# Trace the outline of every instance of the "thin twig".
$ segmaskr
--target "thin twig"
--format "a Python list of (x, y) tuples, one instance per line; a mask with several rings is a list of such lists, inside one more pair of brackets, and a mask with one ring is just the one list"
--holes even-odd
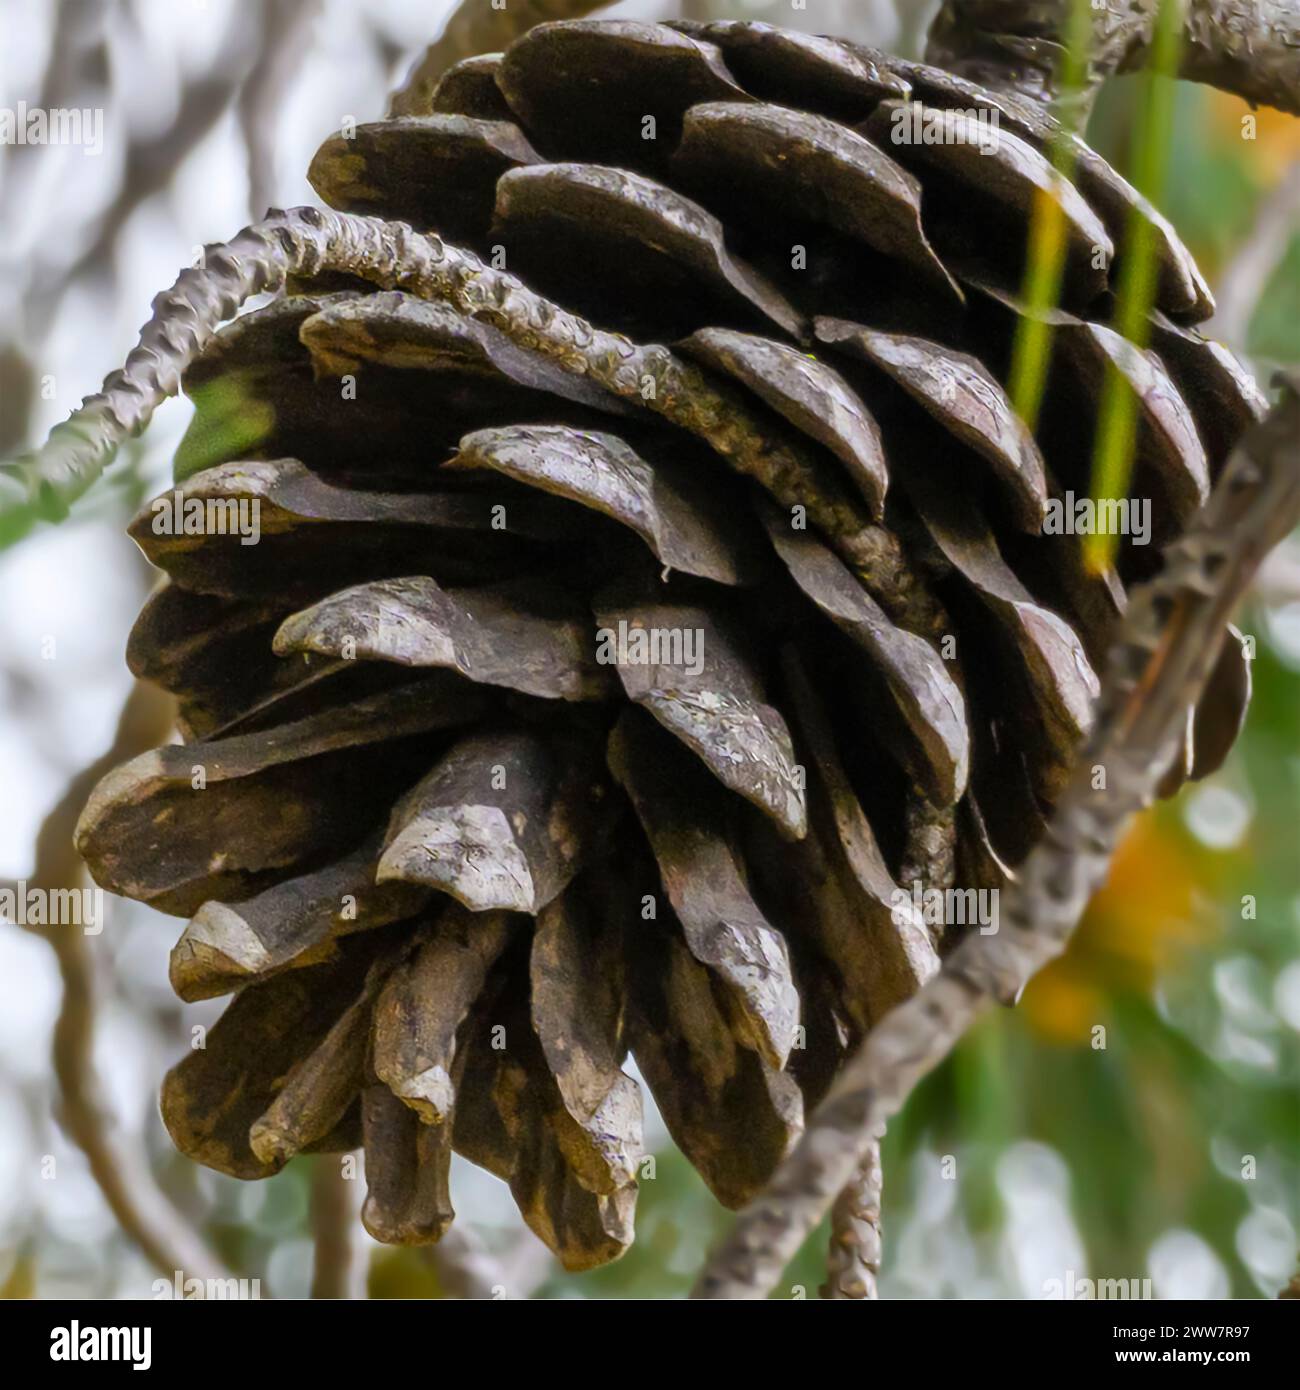
[(505, 1272), (503, 1266), (474, 1232), (459, 1222), (453, 1224), (437, 1244), (423, 1247), (421, 1253), (435, 1273), (442, 1296), (450, 1299), (496, 1300), (505, 1287)]
[(343, 1155), (322, 1155), (314, 1163), (311, 1186), (310, 1218), (314, 1250), (313, 1274), (310, 1295), (313, 1299), (363, 1300), (367, 1297), (368, 1255), (359, 1218), (363, 1185), (359, 1180), (343, 1175)]
[(821, 1290), (823, 1298), (834, 1301), (878, 1299), (878, 1280), (882, 1263), (883, 1243), (881, 1208), (883, 1192), (883, 1175), (880, 1138), (872, 1138), (852, 1179), (839, 1194), (832, 1205), (827, 1284)]
[[(72, 105), (87, 105), (86, 74), (107, 74), (109, 67), (104, 32), (109, 15), (107, 7), (86, 3), (82, 0), (56, 0), (45, 67), (36, 96), (28, 109), (50, 111)], [(3, 158), (18, 165), (34, 165), (41, 147), (7, 141), (1, 149)], [(7, 185), (7, 196), (14, 198), (13, 207), (19, 206), (28, 189), (17, 185)], [(97, 77), (93, 85), (102, 86), (102, 78)], [(10, 169), (5, 178), (13, 177)]]
[(275, 117), (287, 99), (289, 83), (304, 66), (303, 42), (320, 9), (320, 0), (271, 0), (263, 7), (261, 39), (255, 64), (239, 89), (237, 115), (248, 166), (250, 215), (255, 219), (263, 216), (275, 200)]
[(505, 1259), (504, 1297), (508, 1300), (526, 1300), (556, 1273), (557, 1265), (551, 1251), (529, 1229), (521, 1232)]
[(1251, 318), (1262, 298), (1270, 277), (1282, 258), (1300, 223), (1300, 159), (1291, 165), (1260, 207), (1251, 230), (1236, 250), (1221, 276), (1217, 288), (1217, 310), (1206, 331), (1239, 352), (1244, 352)]
[[(229, 1272), (158, 1187), (144, 1155), (112, 1132), (110, 1121), (101, 1104), (94, 1068), (95, 991), (94, 962), (84, 930), (72, 925), (30, 926), (26, 928), (46, 940), (55, 952), (63, 988), (60, 1012), (55, 1025), (52, 1050), (54, 1071), (60, 1089), (59, 1118), (72, 1141), (85, 1153), (92, 1174), (119, 1224), (160, 1273), (206, 1279), (230, 1278)], [(48, 892), (80, 885), (84, 870), (72, 842), (73, 828), (92, 788), (109, 770), (142, 751), (167, 741), (175, 713), (171, 696), (147, 683), (137, 683), (126, 700), (111, 747), (94, 763), (76, 775), (42, 825), (36, 841), (36, 862), (27, 885)]]
[(60, 268), (57, 277), (35, 277), (24, 306), (29, 322), (51, 323), (58, 304), (72, 284), (87, 274), (100, 275), (112, 268), (120, 236), (138, 208), (170, 186), (183, 163), (217, 125), (234, 100), (250, 49), (244, 24), (237, 14), (227, 29), (210, 70), (182, 91), (178, 111), (163, 131), (132, 138), (126, 150), (121, 186), (117, 196), (99, 219), (88, 242), (70, 266)]
[(968, 937), (921, 990), (884, 1018), (845, 1065), (796, 1148), (781, 1164), (766, 1191), (741, 1212), (731, 1234), (710, 1259), (694, 1294), (704, 1298), (758, 1298), (771, 1288), (836, 1194), (846, 1186), (879, 1125), (899, 1109), (920, 1079), (939, 1064), (979, 1014), (994, 1001), (1013, 997), (1035, 972), (1062, 952), (1089, 898), (1104, 879), (1115, 847), (1131, 815), (1149, 803), (1183, 723), (1213, 667), (1224, 625), (1267, 552), (1300, 518), (1300, 380), (1287, 378), (1282, 401), (1239, 445), (1206, 506), (1183, 538), (1169, 548), (1163, 573), (1135, 593), (1109, 663), (1092, 738), (1044, 834), (1003, 896), (998, 933)]
[(453, 1299), (511, 1301), (526, 1300), (549, 1278), (555, 1267), (550, 1251), (529, 1231), (523, 1231), (510, 1251), (499, 1257), (490, 1252), (480, 1237), (470, 1228), (458, 1223), (452, 1226), (437, 1244), (423, 1248), (423, 1253), (435, 1272), (444, 1296)]

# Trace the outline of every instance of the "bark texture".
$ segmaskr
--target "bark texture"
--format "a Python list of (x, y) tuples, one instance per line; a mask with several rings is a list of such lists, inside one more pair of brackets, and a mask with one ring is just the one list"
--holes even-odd
[[(1179, 76), (1229, 91), (1256, 105), (1266, 105), (1300, 115), (1300, 9), (1293, 0), (1181, 0), (1184, 16)], [(1071, 0), (946, 0), (928, 36), (927, 61), (984, 84), (1040, 100), (1055, 99), (1063, 50), (1059, 38), (1066, 31)], [(1106, 77), (1139, 70), (1148, 63), (1160, 0), (1091, 0), (1092, 49), (1084, 98), (1085, 109)]]
[(883, 1182), (880, 1139), (873, 1139), (849, 1184), (843, 1189), (833, 1204), (827, 1264), (828, 1278), (821, 1291), (823, 1298), (833, 1301), (858, 1301), (878, 1299), (878, 1282), (883, 1252), (881, 1209)]

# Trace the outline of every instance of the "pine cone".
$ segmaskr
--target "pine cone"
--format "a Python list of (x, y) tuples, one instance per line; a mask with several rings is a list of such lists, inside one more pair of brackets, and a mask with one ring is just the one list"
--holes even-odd
[[(190, 920), (171, 957), (172, 982), (186, 1001), (235, 993), (209, 1038), (166, 1077), (162, 1113), (176, 1145), (200, 1162), (245, 1179), (274, 1174), (294, 1153), (366, 1149), (366, 1228), (384, 1242), (434, 1242), (452, 1219), (447, 1170), (454, 1150), (508, 1181), (525, 1219), (570, 1269), (600, 1265), (628, 1247), (642, 1153), (641, 1092), (623, 1068), (630, 1052), (678, 1144), (723, 1204), (741, 1205), (764, 1183), (855, 1041), (926, 977), (963, 930), (912, 890), (997, 889), (1038, 836), (1077, 750), (1128, 579), (1150, 572), (1156, 548), (1124, 543), (1114, 573), (1089, 573), (1074, 536), (1043, 534), (1052, 499), (1087, 494), (1096, 397), (1109, 363), (1132, 383), (1141, 404), (1134, 496), (1151, 499), (1155, 541), (1178, 534), (1262, 401), (1236, 360), (1194, 331), (1213, 306), (1193, 260), (1166, 222), (1081, 142), (1073, 185), (1050, 172), (1048, 116), (933, 69), (761, 24), (542, 24), (508, 49), (448, 71), (427, 114), (369, 124), (325, 142), (310, 175), (327, 204), (435, 230), (596, 325), (660, 347), (632, 402), (587, 375), (580, 332), (567, 359), (538, 349), (550, 316), (513, 335), (479, 315), (336, 275), (311, 281), (226, 327), (185, 377), (198, 411), (177, 457), (178, 488), (139, 513), (131, 534), (166, 576), (130, 636), (130, 669), (178, 694), (185, 742), (140, 756), (99, 784), (77, 839), (99, 884)], [(1033, 436), (1004, 393), (1030, 214), (1044, 196), (1063, 210), (1068, 253), (1043, 420)], [(1150, 225), (1161, 268), (1150, 350), (1133, 350), (1109, 326), (1115, 254), (1131, 214)], [(1249, 691), (1239, 644), (1229, 641), (1166, 788), (1216, 767), (1236, 735)], [(258, 503), (259, 543), (213, 526)], [(926, 142), (924, 115), (950, 112), (945, 143)]]

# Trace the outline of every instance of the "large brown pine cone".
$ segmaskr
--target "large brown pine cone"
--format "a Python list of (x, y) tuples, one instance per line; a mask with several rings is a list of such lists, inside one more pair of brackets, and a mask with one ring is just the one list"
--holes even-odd
[[(1151, 499), (1155, 543), (1179, 533), (1261, 400), (1236, 361), (1190, 328), (1213, 308), (1197, 268), (1166, 222), (1081, 143), (1073, 186), (1049, 172), (1047, 116), (931, 69), (764, 25), (543, 24), (500, 54), (449, 71), (427, 115), (384, 121), (327, 140), (310, 173), (326, 202), (436, 230), (602, 328), (673, 347), (692, 385), (679, 405), (722, 449), (640, 407), (476, 316), (341, 277), (310, 283), (226, 327), (186, 377), (199, 411), (176, 464), (185, 502), (259, 502), (261, 541), (165, 525), (146, 507), (131, 532), (169, 579), (148, 601), (129, 642), (131, 670), (178, 693), (186, 742), (148, 753), (104, 779), (83, 816), (78, 839), (99, 884), (190, 919), (171, 959), (182, 999), (235, 995), (210, 1037), (166, 1078), (162, 1113), (177, 1145), (200, 1162), (246, 1179), (275, 1173), (295, 1152), (366, 1148), (367, 1228), (385, 1242), (432, 1242), (452, 1219), (447, 1170), (453, 1149), (509, 1181), (525, 1219), (571, 1269), (614, 1259), (630, 1242), (642, 1140), (639, 1086), (621, 1069), (630, 1051), (681, 1148), (724, 1204), (743, 1204), (767, 1178), (854, 1041), (923, 980), (962, 930), (911, 889), (996, 889), (1036, 838), (1088, 724), (1098, 668), (1132, 577), (1151, 571), (1156, 547), (1124, 543), (1115, 574), (1089, 574), (1074, 536), (1043, 534), (1049, 498), (1086, 491), (1099, 382), (1113, 363), (1141, 398), (1135, 497)], [(1069, 247), (1048, 392), (1035, 439), (1004, 394), (1030, 215), (1044, 196), (1063, 209)], [(1133, 351), (1108, 327), (1117, 248), (1131, 213), (1152, 225), (1161, 268), (1151, 350)], [(1167, 788), (1216, 766), (1236, 734), (1249, 688), (1238, 644), (1229, 642)], [(919, 130), (907, 102), (956, 111), (943, 143), (895, 141)], [(742, 419), (766, 450), (724, 447)], [(996, 144), (963, 143), (994, 111)]]

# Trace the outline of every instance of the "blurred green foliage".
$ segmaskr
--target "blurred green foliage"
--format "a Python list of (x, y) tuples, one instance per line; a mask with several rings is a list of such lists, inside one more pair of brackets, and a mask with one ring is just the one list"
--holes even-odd
[(257, 397), (253, 382), (234, 372), (192, 389), (188, 394), (194, 408), (194, 415), (176, 451), (173, 464), (173, 480), (180, 484), (193, 475), (217, 464), (241, 456), (242, 452), (255, 450), (274, 428), (275, 416), (273, 406)]

